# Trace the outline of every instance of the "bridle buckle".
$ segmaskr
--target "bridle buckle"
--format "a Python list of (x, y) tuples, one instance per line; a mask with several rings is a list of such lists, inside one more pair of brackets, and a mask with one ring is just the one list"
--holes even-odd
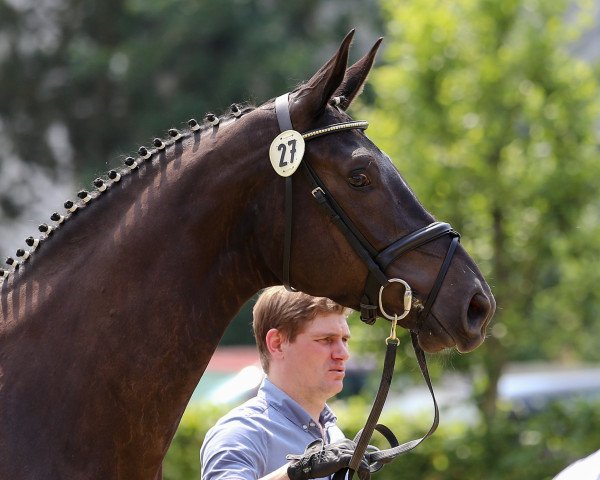
[(315, 199), (318, 195), (321, 196), (325, 196), (325, 193), (321, 187), (315, 187), (311, 192), (311, 193)]

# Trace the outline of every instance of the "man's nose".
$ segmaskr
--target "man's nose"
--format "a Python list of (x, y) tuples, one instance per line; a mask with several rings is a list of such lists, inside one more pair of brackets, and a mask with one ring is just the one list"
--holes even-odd
[(333, 358), (343, 360), (348, 360), (349, 356), (350, 356), (347, 342), (341, 340), (337, 340), (339, 341), (334, 342), (334, 346), (332, 354)]

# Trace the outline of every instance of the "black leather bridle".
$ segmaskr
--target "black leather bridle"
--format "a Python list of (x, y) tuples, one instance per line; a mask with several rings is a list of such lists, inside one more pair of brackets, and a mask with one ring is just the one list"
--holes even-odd
[[(418, 316), (418, 320), (424, 320), (428, 315), (438, 294), (460, 239), (460, 235), (447, 223), (434, 222), (403, 237), (380, 251), (375, 248), (353, 223), (330, 193), (306, 158), (300, 166), (303, 170), (310, 185), (312, 195), (328, 214), (369, 270), (361, 303), (361, 320), (372, 325), (378, 316), (377, 311), (378, 307), (382, 307), (378, 299), (382, 290), (390, 284), (390, 279), (385, 272), (388, 266), (403, 254), (441, 237), (448, 235), (453, 238), (433, 286)], [(290, 281), (291, 236), (292, 228), (292, 176), (286, 177), (284, 247), (283, 262), (283, 282), (286, 288), (291, 290)], [(367, 129), (368, 123), (364, 121), (352, 121), (334, 124), (324, 128), (307, 132), (301, 135), (306, 141), (331, 133), (352, 129)], [(289, 109), (289, 93), (276, 98), (275, 107), (280, 131), (293, 130)]]
[[(434, 222), (399, 239), (380, 251), (375, 248), (354, 224), (328, 190), (308, 161), (304, 159), (300, 165), (311, 187), (311, 194), (324, 209), (365, 264), (369, 271), (360, 305), (361, 309), (361, 320), (372, 325), (378, 316), (378, 307), (381, 314), (392, 321), (392, 335), (386, 341), (387, 346), (381, 382), (371, 411), (364, 427), (355, 438), (356, 448), (349, 466), (349, 479), (357, 471), (365, 453), (374, 430), (379, 431), (390, 443), (391, 448), (368, 453), (371, 472), (377, 471), (384, 464), (414, 448), (435, 432), (439, 421), (439, 411), (427, 367), (425, 355), (418, 343), (417, 330), (411, 330), (411, 338), (416, 357), (432, 398), (434, 407), (434, 420), (428, 432), (421, 438), (400, 444), (389, 428), (377, 423), (391, 384), (397, 348), (399, 342), (395, 336), (396, 321), (408, 314), (411, 308), (411, 299), (407, 302), (406, 295), (411, 295), (410, 287), (404, 280), (387, 277), (385, 270), (403, 254), (448, 234), (452, 239), (433, 286), (424, 304), (417, 315), (417, 325), (422, 324), (429, 314), (441, 287), (460, 239), (460, 235), (448, 223)], [(290, 285), (290, 268), (292, 225), (292, 175), (285, 177), (285, 218), (283, 264), (283, 283), (288, 290), (294, 290)], [(404, 313), (391, 316), (384, 311), (382, 300), (383, 289), (393, 282), (402, 282), (405, 287)], [(302, 137), (305, 141), (327, 134), (353, 129), (365, 130), (368, 126), (367, 121), (347, 121), (304, 133)], [(276, 98), (275, 108), (281, 132), (293, 129), (289, 109), (289, 92)], [(345, 471), (339, 471), (335, 478), (345, 478)]]

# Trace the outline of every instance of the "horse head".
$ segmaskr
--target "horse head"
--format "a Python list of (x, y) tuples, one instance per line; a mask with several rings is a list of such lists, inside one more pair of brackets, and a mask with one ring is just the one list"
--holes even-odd
[[(447, 224), (433, 223), (434, 233), (429, 235), (434, 217), (425, 210), (389, 158), (364, 134), (365, 125), (353, 126), (346, 111), (362, 89), (382, 39), (359, 61), (347, 68), (348, 53), (352, 37), (352, 31), (344, 40), (336, 54), (318, 70), (313, 77), (290, 93), (287, 107), (294, 130), (302, 133), (325, 128), (325, 132), (306, 140), (302, 161), (306, 170), (312, 172), (317, 181), (299, 171), (293, 174), (293, 194), (289, 193), (294, 215), (284, 220), (281, 216), (264, 230), (271, 229), (274, 238), (285, 239), (285, 222), (291, 222), (289, 283), (292, 287), (314, 295), (327, 296), (342, 304), (357, 310), (370, 302), (373, 315), (403, 314), (405, 286), (411, 286), (414, 299), (412, 307), (400, 321), (401, 325), (417, 332), (421, 348), (430, 352), (454, 346), (464, 353), (475, 348), (484, 340), (486, 328), (495, 310), (495, 301), (489, 287), (475, 263), (458, 243), (457, 235)], [(281, 265), (281, 252), (287, 247), (280, 244), (278, 248), (263, 253), (279, 281), (285, 282)], [(275, 192), (265, 207), (283, 212), (282, 197), (283, 179), (273, 174)], [(401, 279), (405, 282), (375, 282), (368, 267), (370, 262), (388, 279)], [(321, 207), (322, 199), (315, 196), (315, 184), (335, 206), (336, 211)], [(429, 302), (427, 315), (420, 315), (433, 288), (440, 288)], [(340, 226), (339, 215), (352, 232), (351, 239)], [(328, 126), (347, 125), (337, 130), (328, 131)], [(383, 293), (381, 303), (376, 300), (377, 291)], [(447, 258), (449, 247), (455, 253)], [(446, 259), (450, 264), (442, 266)]]

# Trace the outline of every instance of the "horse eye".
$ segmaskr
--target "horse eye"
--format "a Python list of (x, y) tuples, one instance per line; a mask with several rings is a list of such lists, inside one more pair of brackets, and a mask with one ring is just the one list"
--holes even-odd
[(364, 173), (358, 172), (354, 172), (348, 179), (348, 181), (352, 187), (363, 187), (369, 185), (370, 185), (371, 182), (368, 176)]

